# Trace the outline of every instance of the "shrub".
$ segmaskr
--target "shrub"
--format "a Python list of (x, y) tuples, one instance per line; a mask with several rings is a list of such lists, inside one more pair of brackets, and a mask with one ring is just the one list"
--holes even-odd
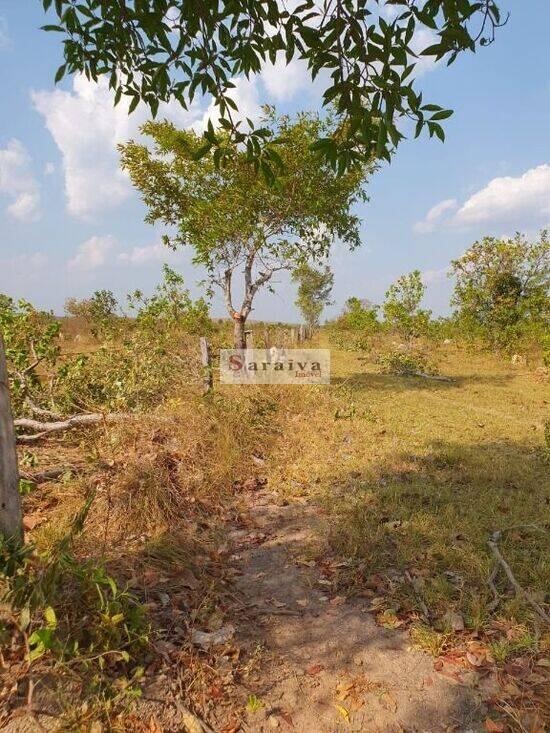
[(401, 376), (414, 375), (420, 373), (434, 375), (438, 373), (438, 369), (430, 360), (426, 354), (419, 350), (405, 350), (394, 348), (383, 352), (378, 355), (377, 362), (380, 366), (383, 373), (399, 375)]

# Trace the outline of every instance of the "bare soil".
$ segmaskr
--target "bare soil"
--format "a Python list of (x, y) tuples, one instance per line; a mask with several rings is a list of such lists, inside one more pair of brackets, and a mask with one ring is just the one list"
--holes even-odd
[(297, 500), (282, 506), (276, 495), (265, 490), (248, 496), (255, 532), (234, 530), (229, 536), (234, 548), (232, 562), (238, 574), (236, 584), (243, 601), (243, 612), (238, 624), (237, 637), (244, 646), (260, 645), (263, 650), (258, 676), (250, 687), (254, 698), (249, 707), (243, 729), (256, 733), (278, 729), (309, 733), (331, 733), (339, 730), (372, 732), (401, 731), (451, 731), (481, 730), (485, 714), (478, 690), (443, 677), (434, 671), (433, 657), (410, 648), (406, 633), (379, 627), (368, 610), (369, 599), (349, 600), (336, 595), (313, 563), (301, 560), (322, 527), (318, 509), (312, 504)]

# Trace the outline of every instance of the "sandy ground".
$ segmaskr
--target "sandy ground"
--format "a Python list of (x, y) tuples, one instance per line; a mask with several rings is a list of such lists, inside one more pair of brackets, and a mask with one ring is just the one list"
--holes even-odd
[(347, 601), (320, 583), (321, 578), (315, 568), (296, 563), (313, 538), (318, 520), (314, 506), (296, 502), (281, 506), (269, 491), (250, 494), (250, 509), (259, 535), (250, 537), (250, 531), (231, 533), (230, 538), (235, 547), (233, 562), (238, 574), (236, 583), (243, 600), (243, 615), (238, 626), (238, 638), (245, 644), (257, 643), (263, 650), (261, 667), (254, 692), (261, 704), (258, 710), (248, 712), (244, 729), (256, 733), (277, 729), (308, 733), (331, 733), (335, 731), (475, 731), (483, 729), (484, 711), (476, 690), (441, 677), (434, 670), (432, 657), (409, 647), (407, 634), (379, 627), (368, 610), (369, 600)]

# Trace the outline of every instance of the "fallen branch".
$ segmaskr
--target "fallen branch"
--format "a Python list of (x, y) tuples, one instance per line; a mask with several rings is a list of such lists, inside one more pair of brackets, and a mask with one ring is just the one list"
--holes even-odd
[(33, 483), (38, 484), (53, 480), (69, 472), (73, 472), (79, 468), (75, 465), (67, 465), (65, 466), (60, 466), (51, 468), (38, 473), (28, 473), (20, 470), (20, 477), (23, 479)]
[[(501, 554), (498, 544), (502, 536), (502, 531), (495, 531), (488, 541), (488, 545), (492, 553), (495, 558), (496, 564), (488, 582), (495, 595), (496, 591), (494, 583), (499, 566), (503, 569), (510, 583), (518, 596), (522, 597), (546, 623), (550, 624), (550, 617), (545, 611), (523, 588), (516, 579), (510, 567)], [(498, 594), (494, 597), (496, 602)]]
[(64, 431), (72, 428), (86, 426), (123, 419), (126, 415), (115, 414), (89, 413), (91, 414), (76, 415), (62, 420), (43, 422), (29, 418), (19, 418), (13, 421), (16, 427), (39, 431), (30, 435), (17, 435), (17, 443), (29, 443), (34, 442), (51, 433)]

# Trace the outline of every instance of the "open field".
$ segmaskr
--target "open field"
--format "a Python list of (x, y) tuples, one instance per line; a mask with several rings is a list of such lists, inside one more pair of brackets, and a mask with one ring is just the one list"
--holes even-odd
[[(67, 471), (56, 480), (35, 485), (24, 497), (27, 534), (41, 552), (52, 550), (70, 529), (72, 518), (93, 490), (94, 497), (82, 534), (74, 540), (78, 561), (104, 567), (121, 593), (127, 589), (140, 602), (145, 620), (134, 625), (132, 642), (108, 638), (128, 653), (101, 667), (104, 681), (93, 683), (93, 664), (86, 658), (50, 665), (47, 654), (33, 666), (34, 707), (43, 726), (61, 718), (65, 730), (182, 730), (182, 710), (192, 711), (218, 731), (265, 730), (293, 721), (298, 731), (439, 729), (543, 731), (550, 644), (548, 629), (533, 605), (546, 614), (550, 575), (548, 533), (550, 482), (544, 431), (550, 393), (547, 377), (534, 360), (521, 365), (454, 344), (430, 346), (432, 359), (452, 382), (383, 374), (370, 353), (333, 349), (331, 386), (226, 387), (216, 384), (213, 394), (201, 398), (199, 386), (180, 387), (148, 415), (47, 439), (20, 452), (23, 466), (32, 453), (34, 473), (65, 463)], [(89, 642), (78, 629), (86, 601), (69, 578), (55, 608), (67, 635)], [(7, 708), (23, 712), (28, 667), (18, 652), (18, 633), (12, 630), (12, 650), (5, 659), (6, 670), (20, 687), (4, 692)], [(489, 585), (495, 559), (487, 543), (497, 530), (503, 533), (496, 545), (528, 599), (514, 591), (501, 566)], [(218, 646), (196, 644), (194, 632), (228, 631), (228, 637)], [(7, 731), (28, 730), (10, 715)], [(319, 345), (328, 346), (328, 336), (321, 331)]]

